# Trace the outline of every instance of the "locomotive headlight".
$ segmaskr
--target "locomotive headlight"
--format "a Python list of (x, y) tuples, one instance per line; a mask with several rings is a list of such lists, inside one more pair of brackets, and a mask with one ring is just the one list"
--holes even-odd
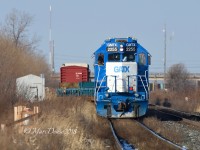
[(137, 93), (133, 94), (136, 96), (134, 97), (139, 97), (139, 94)]
[(105, 93), (105, 97), (108, 98), (109, 96), (109, 94), (107, 93)]
[(120, 45), (120, 51), (123, 51), (124, 50), (123, 45)]

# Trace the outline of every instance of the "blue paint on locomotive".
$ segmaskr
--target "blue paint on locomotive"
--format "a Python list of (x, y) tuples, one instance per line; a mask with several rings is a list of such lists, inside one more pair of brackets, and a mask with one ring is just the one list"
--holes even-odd
[(113, 38), (105, 41), (99, 49), (94, 52), (95, 60), (94, 68), (95, 80), (95, 95), (94, 93), (97, 114), (103, 117), (116, 118), (130, 118), (139, 117), (145, 115), (147, 110), (148, 105), (149, 93), (149, 71), (150, 59), (151, 57), (147, 50), (142, 47), (135, 39), (130, 37), (128, 38)]

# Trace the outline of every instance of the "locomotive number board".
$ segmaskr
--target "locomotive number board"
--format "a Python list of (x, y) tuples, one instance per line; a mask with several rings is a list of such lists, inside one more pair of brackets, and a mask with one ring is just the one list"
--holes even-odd
[(136, 43), (126, 43), (126, 47), (125, 51), (131, 51), (135, 52), (136, 50)]
[(110, 52), (114, 52), (118, 51), (118, 48), (114, 46), (112, 47), (107, 47), (107, 51)]

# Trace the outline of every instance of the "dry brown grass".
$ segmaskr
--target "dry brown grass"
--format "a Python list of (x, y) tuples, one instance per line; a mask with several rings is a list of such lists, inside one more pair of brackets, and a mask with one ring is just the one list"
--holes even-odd
[(137, 148), (140, 150), (159, 150), (165, 148), (163, 149), (171, 150), (175, 150), (175, 148), (169, 145), (161, 140), (157, 138), (153, 135), (140, 126), (140, 125), (132, 120), (126, 120), (122, 119), (124, 120), (115, 120), (114, 122), (114, 126), (116, 130), (118, 135), (123, 138), (127, 140), (128, 140), (128, 142), (132, 144)]
[(25, 43), (18, 47), (13, 43), (13, 39), (11, 37), (7, 36), (1, 32), (2, 31), (1, 26), (0, 28), (0, 72), (0, 120), (1, 122), (6, 120), (12, 116), (8, 114), (13, 110), (13, 105), (19, 100), (16, 96), (16, 78), (29, 74), (32, 74), (39, 75), (43, 72), (45, 74), (45, 78), (48, 79), (49, 77), (49, 69), (48, 65), (45, 60), (45, 57), (35, 51), (31, 48), (26, 47), (30, 44)]
[[(23, 130), (26, 134), (17, 134), (16, 138), (22, 140), (20, 141), (25, 141), (23, 145), (24, 149), (39, 149), (43, 150), (48, 149), (71, 149), (75, 150), (80, 149), (114, 149), (113, 147), (114, 143), (111, 131), (108, 124), (107, 120), (101, 118), (96, 115), (94, 103), (91, 102), (84, 98), (78, 97), (61, 97), (39, 103), (38, 104), (42, 111), (42, 114), (37, 123), (33, 126), (27, 127)], [(0, 145), (6, 145), (9, 143), (3, 140)], [(11, 144), (10, 147), (18, 147), (14, 145), (20, 145), (19, 141), (17, 144)], [(11, 138), (11, 134), (6, 134), (7, 138)], [(34, 133), (34, 129), (37, 129), (38, 134)]]
[(182, 135), (179, 134), (181, 133), (176, 131), (176, 130), (168, 128), (165, 126), (164, 126), (163, 122), (160, 121), (153, 117), (148, 117), (150, 118), (144, 118), (143, 122), (146, 124), (144, 125), (146, 125), (152, 129), (157, 133), (170, 140), (175, 142), (176, 143), (181, 143)]
[(151, 92), (150, 97), (150, 103), (151, 103), (164, 106), (169, 107), (183, 111), (190, 112), (196, 112), (200, 106), (200, 90), (196, 90), (186, 93), (179, 93), (166, 91), (162, 91), (158, 90), (159, 91)]
[(79, 87), (78, 83), (61, 83), (60, 82), (59, 87), (64, 88), (78, 88)]
[(198, 105), (196, 109), (196, 112), (200, 113), (200, 105)]

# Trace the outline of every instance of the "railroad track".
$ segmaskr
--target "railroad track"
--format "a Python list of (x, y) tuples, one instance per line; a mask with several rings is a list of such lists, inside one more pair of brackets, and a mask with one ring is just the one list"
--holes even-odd
[[(148, 124), (152, 128), (156, 130), (158, 130), (158, 127), (149, 124), (148, 121), (154, 118), (159, 122), (155, 123), (160, 126), (161, 126), (162, 129), (167, 128), (172, 132), (172, 135), (168, 135), (165, 132), (165, 130), (162, 130), (158, 131), (158, 132), (168, 136), (167, 137), (171, 140), (174, 141), (180, 145), (184, 145), (190, 149), (198, 149), (200, 148), (199, 143), (198, 145), (200, 139), (198, 138), (200, 134), (200, 123), (198, 120), (199, 115), (196, 115), (175, 110), (170, 108), (170, 109), (163, 107), (157, 106), (157, 108), (154, 104), (154, 106), (150, 105), (149, 108), (146, 118), (145, 116), (142, 121), (146, 124)], [(187, 117), (183, 116), (186, 115), (187, 115)], [(180, 140), (175, 140), (178, 139)], [(195, 115), (195, 119), (194, 117)]]
[(173, 114), (181, 117), (184, 118), (195, 121), (200, 121), (200, 115), (192, 113), (189, 113), (181, 111), (166, 107), (162, 106), (160, 106), (153, 104), (149, 104), (150, 109), (152, 107), (154, 107), (160, 110), (164, 110), (162, 111), (173, 113)]
[[(150, 142), (152, 141), (155, 142), (159, 146), (159, 145), (163, 145), (166, 146), (166, 149), (184, 149), (184, 145), (183, 147), (177, 144), (158, 134), (154, 131), (148, 127), (140, 121), (136, 119), (123, 119), (119, 120), (112, 119), (114, 120), (109, 120), (109, 123), (114, 137), (116, 142), (117, 148), (121, 150), (124, 150), (129, 149), (127, 150), (137, 149), (134, 147), (137, 147), (140, 149), (147, 149), (149, 146), (150, 148), (148, 149), (159, 149), (162, 147), (153, 146), (151, 146), (155, 144)], [(123, 131), (122, 130), (120, 134), (119, 127), (124, 128), (124, 126), (120, 124), (120, 123), (124, 122), (123, 124), (125, 125), (126, 131)], [(135, 132), (137, 131), (141, 131), (141, 134), (139, 135)], [(134, 142), (139, 141), (144, 143), (142, 144), (140, 144)], [(134, 128), (133, 126), (135, 126), (133, 124), (137, 124), (138, 128)], [(131, 131), (129, 130), (132, 129), (132, 132), (128, 133), (127, 130)], [(148, 140), (147, 143), (144, 139), (146, 138)], [(130, 141), (131, 143), (130, 145), (127, 141)], [(137, 137), (138, 139), (134, 141), (133, 139), (136, 139)], [(118, 122), (119, 124), (120, 125), (116, 125)], [(144, 147), (139, 147), (142, 145)], [(125, 133), (122, 134), (122, 131), (123, 132)], [(141, 141), (143, 140), (146, 142)], [(134, 143), (134, 146), (132, 144)], [(131, 125), (132, 123), (132, 126), (129, 125)], [(130, 126), (130, 129), (127, 128), (129, 128)]]
[(119, 137), (115, 131), (115, 129), (114, 129), (112, 121), (108, 119), (111, 130), (113, 134), (114, 138), (116, 142), (116, 145), (117, 149), (122, 150), (135, 150), (134, 146), (130, 144), (127, 143), (126, 140), (123, 139)]
[(140, 121), (135, 119), (133, 120), (135, 121), (143, 128), (147, 131), (149, 132), (156, 137), (161, 140), (171, 145), (175, 148), (180, 149), (184, 149), (184, 145), (183, 147), (173, 142), (162, 136), (158, 134), (153, 130), (151, 129)]
[(177, 118), (186, 123), (200, 128), (200, 116), (195, 114), (188, 113), (179, 111), (174, 109), (169, 108), (155, 105), (150, 104), (149, 107), (150, 109), (154, 109), (153, 110), (163, 114), (169, 115)]

